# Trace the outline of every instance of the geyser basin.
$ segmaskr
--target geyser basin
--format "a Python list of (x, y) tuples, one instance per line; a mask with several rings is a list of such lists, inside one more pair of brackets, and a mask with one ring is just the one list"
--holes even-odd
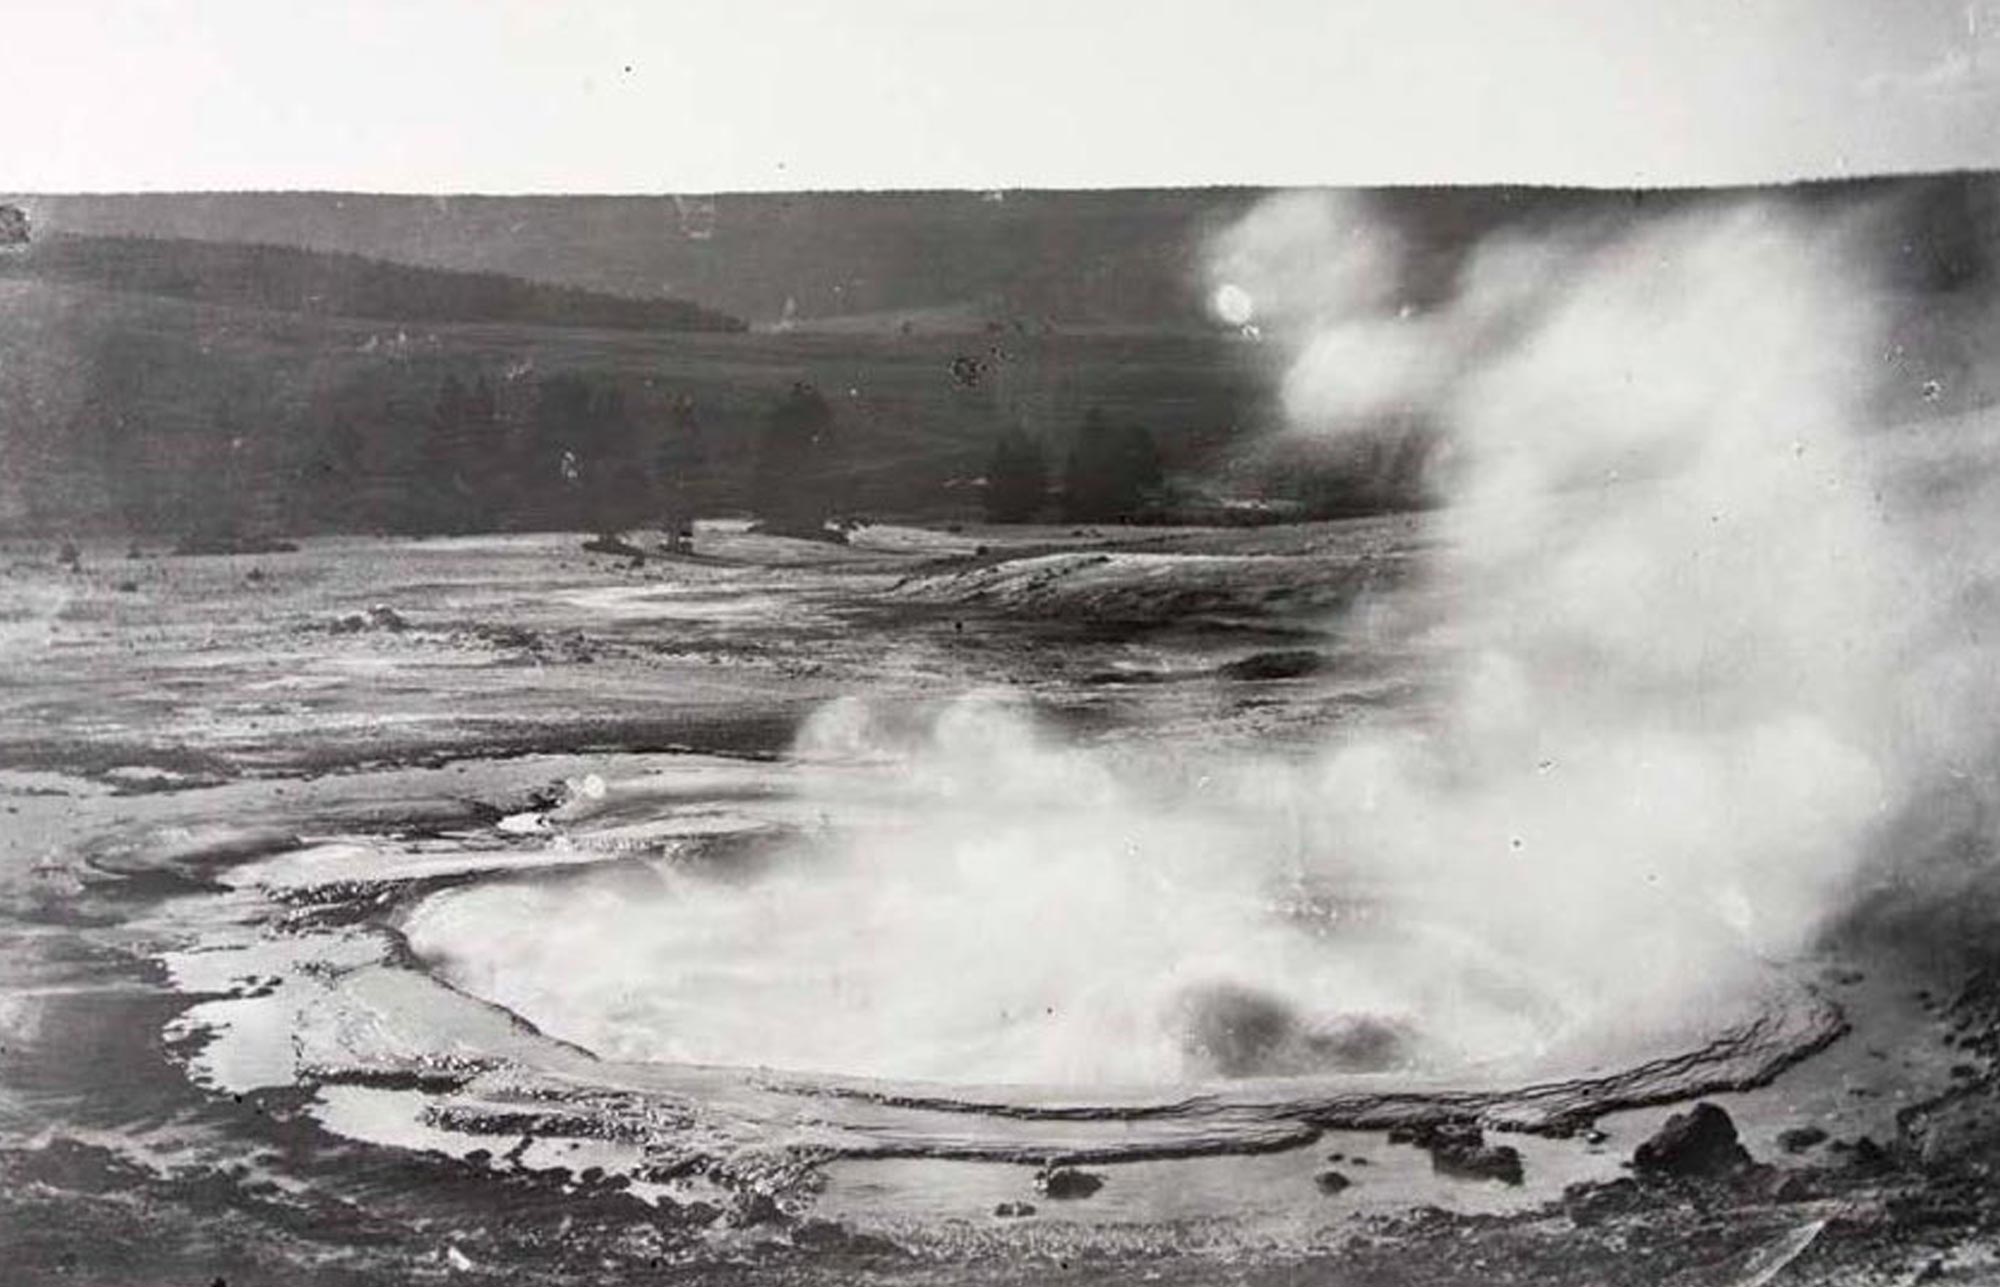
[[(1015, 703), (991, 699), (952, 704), (930, 721), (903, 722), (856, 703), (832, 708), (805, 734), (805, 762), (780, 794), (807, 822), (775, 821), (749, 843), (691, 845), (582, 876), (497, 882), (437, 892), (401, 919), (410, 948), (440, 977), (604, 1058), (970, 1086), (1177, 1087), (1252, 1078), (1382, 1073), (1429, 1077), (1532, 1068), (1591, 1021), (1592, 990), (1510, 950), (1442, 899), (1321, 858), (1313, 841), (1236, 783), (1153, 760), (1145, 786), (1131, 761), (1047, 739)], [(630, 785), (579, 792), (567, 820), (612, 827), (607, 843), (631, 845), (682, 815), (687, 804)]]
[[(220, 1091), (306, 1086), (330, 1129), (374, 1140), (503, 1156), (523, 1139), (580, 1142), (638, 1178), (690, 1175), (766, 1188), (832, 1157), (1133, 1158), (1258, 1151), (1305, 1145), (1327, 1128), (1471, 1117), (1528, 1130), (1565, 1130), (1613, 1108), (1758, 1083), (1840, 1032), (1838, 1012), (1780, 974), (1765, 972), (1698, 1008), (1633, 1017), (1589, 1005), (1590, 989), (1544, 975), (1517, 955), (1379, 890), (1337, 899), (1308, 882), (1230, 881), (1247, 870), (1228, 821), (1191, 829), (1185, 809), (1149, 824), (1120, 811), (1113, 845), (1087, 822), (1107, 812), (1006, 809), (1013, 823), (962, 831), (963, 813), (942, 814), (971, 849), (941, 844), (929, 817), (911, 813), (909, 792), (940, 789), (878, 765), (741, 765), (685, 758), (575, 780), (566, 803), (480, 833), (324, 841), (230, 870), (228, 892), (173, 903), (165, 930), (195, 945), (166, 959), (178, 987), (211, 996), (176, 1022), (192, 1075)], [(1156, 828), (1188, 843), (1149, 851)]]

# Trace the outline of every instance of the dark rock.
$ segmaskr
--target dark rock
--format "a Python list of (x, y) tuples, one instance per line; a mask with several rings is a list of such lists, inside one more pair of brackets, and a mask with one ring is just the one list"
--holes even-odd
[(1795, 1154), (1808, 1150), (1826, 1141), (1828, 1135), (1826, 1131), (1815, 1126), (1806, 1126), (1786, 1129), (1778, 1135), (1777, 1142), (1784, 1151)]
[(1389, 1136), (1391, 1143), (1408, 1143), (1429, 1152), (1434, 1172), (1458, 1178), (1499, 1180), (1516, 1186), (1524, 1181), (1523, 1162), (1518, 1150), (1510, 1146), (1494, 1146), (1486, 1144), (1482, 1129), (1475, 1123), (1466, 1121), (1448, 1121), (1391, 1129)]
[(1637, 1147), (1631, 1160), (1641, 1173), (1682, 1177), (1716, 1177), (1749, 1165), (1751, 1158), (1740, 1142), (1733, 1122), (1724, 1109), (1706, 1102), (1697, 1104), (1690, 1112), (1672, 1115), (1654, 1136)]
[(1023, 1218), (1035, 1215), (1037, 1210), (1032, 1204), (1024, 1202), (1003, 1202), (998, 1204), (994, 1210), (994, 1216), (1001, 1218)]
[(1848, 1149), (1847, 1164), (1853, 1169), (1864, 1172), (1877, 1173), (1894, 1169), (1896, 1165), (1894, 1157), (1881, 1145), (1870, 1137), (1865, 1135), (1856, 1139)]
[(1563, 1190), (1562, 1203), (1566, 1214), (1578, 1226), (1594, 1224), (1628, 1210), (1642, 1201), (1636, 1181), (1627, 1176), (1602, 1184), (1585, 1181), (1574, 1182)]
[(1352, 1181), (1345, 1175), (1336, 1169), (1328, 1168), (1317, 1173), (1314, 1178), (1315, 1187), (1323, 1194), (1336, 1194), (1350, 1187)]
[(1434, 1150), (1440, 1147), (1477, 1147), (1484, 1143), (1483, 1129), (1471, 1121), (1445, 1121), (1421, 1125), (1413, 1129), (1411, 1142), (1418, 1147), (1428, 1150)]
[(117, 583), (116, 590), (121, 593), (137, 593), (139, 588), (137, 582), (130, 580), (125, 580)]
[(1518, 1186), (1524, 1182), (1524, 1164), (1520, 1153), (1513, 1146), (1445, 1141), (1429, 1149), (1433, 1168), (1438, 1173), (1458, 1178), (1492, 1180)]
[(1262, 681), (1295, 678), (1313, 674), (1325, 668), (1327, 660), (1319, 653), (1311, 650), (1296, 649), (1260, 652), (1220, 666), (1217, 673), (1227, 679), (1243, 681)]
[(772, 1196), (759, 1190), (746, 1190), (736, 1194), (727, 1215), (727, 1223), (736, 1228), (748, 1228), (783, 1222), (784, 1218), (783, 1210)]
[(367, 615), (368, 624), (375, 628), (399, 632), (407, 629), (407, 621), (392, 608), (386, 605), (376, 604), (369, 609)]
[(1049, 1166), (1038, 1172), (1035, 1178), (1035, 1187), (1042, 1195), (1051, 1199), (1068, 1200), (1087, 1198), (1097, 1192), (1104, 1183), (1103, 1176), (1066, 1166)]
[(73, 541), (63, 541), (58, 552), (57, 560), (60, 565), (71, 571), (79, 571), (81, 564), (81, 557), (79, 549)]

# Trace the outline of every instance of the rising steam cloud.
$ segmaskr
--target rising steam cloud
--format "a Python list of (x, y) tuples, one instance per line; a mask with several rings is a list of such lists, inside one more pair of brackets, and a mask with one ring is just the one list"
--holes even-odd
[(1362, 290), (1286, 269), (1377, 243), (1357, 202), (1297, 195), (1240, 223), (1211, 265), (1218, 277), (1258, 264), (1276, 340), (1292, 354), (1281, 385), (1290, 432), (1323, 437), (1423, 433), (1441, 538), (1430, 570), (1452, 659), (1439, 718), (1419, 733), (1334, 747), (1323, 769), (1328, 842), (1400, 871), (1435, 871), (1432, 896), (1460, 902), (1498, 934), (1566, 955), (1575, 973), (1620, 972), (1653, 951), (1654, 973), (1702, 980), (1721, 967), (1705, 951), (1719, 922), (1758, 952), (1794, 953), (1832, 916), (1859, 871), (1938, 774), (1975, 751), (1973, 687), (1959, 567), (1938, 558), (1899, 490), (1893, 438), (1877, 424), (1888, 299), (1871, 272), (1867, 217), (1808, 215), (1774, 201), (1719, 204), (1631, 225), (1501, 235), (1471, 250), (1449, 299), (1419, 314), (1379, 307), (1394, 265), (1372, 262)]
[[(1271, 199), (1216, 239), (1208, 264), (1217, 313), (1276, 352), (1286, 433), (1341, 442), (1398, 434), (1421, 441), (1435, 509), (1425, 571), (1370, 611), (1432, 662), (1427, 698), (1393, 717), (1339, 729), (1307, 757), (1072, 745), (1039, 729), (1017, 700), (983, 695), (913, 723), (857, 698), (830, 705), (801, 734), (803, 761), (875, 765), (872, 789), (842, 775), (811, 800), (843, 825), (798, 846), (755, 882), (719, 882), (663, 870), (658, 891), (475, 889), (425, 909), (411, 937), (474, 987), (585, 1043), (620, 1054), (972, 1081), (1112, 1082), (1340, 1070), (1485, 1068), (1574, 1038), (1615, 1044), (1621, 1025), (1656, 1029), (1754, 983), (1757, 959), (1802, 952), (1939, 788), (1986, 765), (1991, 663), (1964, 525), (1989, 499), (1976, 487), (1944, 511), (1907, 468), (1918, 433), (1879, 426), (1888, 296), (1872, 275), (1866, 218), (1805, 213), (1775, 201), (1721, 204), (1620, 223), (1497, 234), (1466, 252), (1450, 290), (1414, 309), (1403, 299), (1409, 249), (1358, 200), (1309, 193)], [(515, 945), (454, 965), (453, 946), (487, 937)]]

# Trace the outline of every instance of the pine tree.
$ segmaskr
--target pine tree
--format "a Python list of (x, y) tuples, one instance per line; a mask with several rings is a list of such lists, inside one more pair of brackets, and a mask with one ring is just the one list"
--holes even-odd
[(1063, 492), (1063, 511), (1070, 520), (1105, 521), (1132, 518), (1158, 492), (1164, 476), (1151, 434), (1141, 426), (1112, 423), (1099, 409), (1092, 408), (1087, 414), (1066, 463)]
[(829, 469), (833, 438), (833, 412), (823, 396), (809, 383), (799, 382), (767, 412), (752, 481), (752, 507), (770, 530), (806, 535), (822, 534), (834, 509)]
[(695, 488), (705, 463), (706, 449), (692, 396), (684, 394), (675, 400), (655, 455), (655, 477), (661, 524), (671, 549), (682, 553), (690, 548), (693, 533)]
[(998, 435), (987, 471), (984, 502), (988, 520), (1001, 523), (1029, 522), (1039, 513), (1046, 499), (1048, 472), (1042, 449), (1018, 424), (1010, 424)]
[(592, 391), (587, 406), (585, 435), (580, 454), (585, 525), (602, 538), (615, 540), (625, 531), (649, 519), (651, 506), (650, 480), (623, 393), (613, 384)]
[(424, 530), (457, 532), (469, 529), (473, 513), (471, 485), (467, 477), (470, 454), (466, 440), (468, 393), (462, 381), (454, 374), (447, 373), (442, 380), (424, 430), (425, 436), (419, 464), (420, 477), (416, 485), (422, 499), (416, 507), (418, 526)]

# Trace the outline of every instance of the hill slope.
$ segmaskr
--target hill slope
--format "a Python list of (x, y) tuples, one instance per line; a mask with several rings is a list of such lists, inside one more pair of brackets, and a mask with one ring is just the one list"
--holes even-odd
[(498, 274), (448, 270), (290, 246), (128, 236), (70, 235), (42, 237), (25, 252), (0, 258), (0, 274), (180, 298), (199, 302), (403, 322), (489, 322), (640, 330), (725, 331), (745, 329), (740, 320), (680, 299), (617, 295)]
[[(917, 314), (917, 329), (976, 329), (985, 321), (1182, 328), (1201, 321), (1198, 257), (1206, 235), (1243, 213), (1264, 194), (1250, 189), (1169, 191), (730, 194), (711, 196), (422, 196), (309, 193), (50, 195), (21, 199), (39, 234), (149, 235), (293, 245), (448, 268), (502, 273), (620, 294), (656, 292), (697, 299), (758, 325), (879, 314)], [(1403, 233), (1416, 261), (1417, 295), (1450, 278), (1466, 248), (1493, 231), (1567, 219), (1611, 219), (1712, 198), (1716, 193), (1484, 188), (1377, 190), (1362, 196)], [(1962, 274), (1997, 206), (1991, 176), (1943, 176), (1931, 179), (1813, 184), (1786, 191), (1798, 200), (1839, 204), (1899, 194), (1925, 207), (1925, 231), (1911, 238), (1905, 272), (1918, 278)]]

